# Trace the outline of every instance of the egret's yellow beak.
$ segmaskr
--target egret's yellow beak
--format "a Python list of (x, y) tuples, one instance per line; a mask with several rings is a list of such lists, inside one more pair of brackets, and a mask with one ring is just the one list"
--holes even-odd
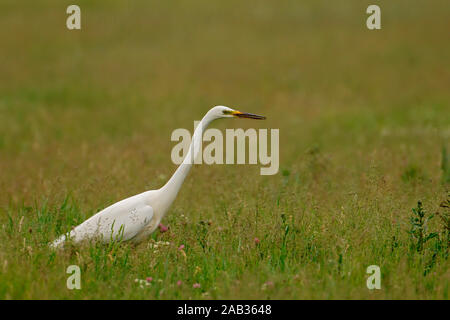
[(254, 114), (249, 113), (245, 113), (238, 111), (235, 111), (231, 112), (231, 114), (236, 117), (242, 118), (257, 119), (261, 120), (266, 119), (266, 118), (267, 117)]

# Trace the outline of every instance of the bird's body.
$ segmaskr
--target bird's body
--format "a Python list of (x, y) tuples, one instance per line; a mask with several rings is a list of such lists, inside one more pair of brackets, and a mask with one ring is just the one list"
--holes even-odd
[(66, 242), (68, 237), (75, 243), (85, 240), (95, 239), (107, 243), (113, 240), (118, 240), (138, 242), (145, 240), (156, 229), (180, 190), (182, 184), (199, 152), (203, 133), (211, 121), (219, 118), (230, 117), (238, 117), (258, 119), (264, 119), (264, 117), (246, 113), (239, 112), (224, 106), (217, 106), (209, 110), (195, 130), (189, 150), (183, 162), (176, 171), (167, 183), (160, 189), (147, 191), (120, 201), (104, 209), (71, 230), (68, 234), (63, 235), (51, 243), (51, 247), (60, 247)]
[[(107, 243), (112, 239), (135, 240), (142, 239), (145, 235), (150, 234), (156, 229), (162, 217), (156, 214), (151, 204), (155, 198), (155, 194), (160, 190), (151, 190), (122, 200), (104, 209), (88, 219), (73, 229), (69, 234), (71, 241), (76, 242), (97, 237), (103, 242)], [(53, 247), (58, 247), (66, 241), (67, 236), (63, 235), (53, 242)]]

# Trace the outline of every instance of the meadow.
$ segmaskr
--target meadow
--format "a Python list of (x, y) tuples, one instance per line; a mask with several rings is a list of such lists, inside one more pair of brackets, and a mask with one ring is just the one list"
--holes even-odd
[[(450, 134), (450, 7), (445, 0), (375, 1), (381, 8), (382, 30), (366, 29), (366, 7), (374, 1), (222, 1), (77, 1), (82, 13), (82, 30), (66, 29), (66, 8), (73, 2), (51, 0), (29, 1), (1, 0), (0, 15), (0, 299), (448, 299), (450, 286), (449, 238)], [(276, 128), (280, 130), (280, 169), (277, 175), (261, 176), (258, 165), (198, 165), (193, 168), (164, 222), (167, 232), (156, 231), (148, 241), (138, 245), (117, 242), (110, 245), (86, 244), (55, 251), (48, 248), (49, 242), (106, 206), (132, 195), (162, 186), (177, 168), (171, 161), (171, 132), (177, 128), (189, 128), (213, 105), (222, 105), (267, 116), (266, 121), (222, 120), (211, 125), (216, 128)], [(81, 270), (81, 290), (68, 290), (66, 267), (77, 264)], [(381, 271), (381, 289), (368, 290), (366, 267), (377, 264)]]

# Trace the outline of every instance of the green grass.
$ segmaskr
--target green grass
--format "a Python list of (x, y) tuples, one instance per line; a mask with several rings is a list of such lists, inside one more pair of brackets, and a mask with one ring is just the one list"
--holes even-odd
[[(450, 8), (445, 1), (378, 1), (382, 11), (382, 30), (370, 32), (365, 26), (365, 10), (371, 1), (347, 1), (339, 5), (328, 1), (268, 1), (248, 2), (176, 1), (168, 2), (78, 1), (82, 11), (82, 31), (67, 31), (65, 9), (71, 2), (46, 0), (23, 2), (7, 0), (0, 5), (1, 72), (0, 79), (0, 299), (236, 299), (449, 299), (450, 274), (448, 255), (448, 207), (439, 207), (449, 191), (450, 74), (448, 66), (450, 43), (445, 41), (450, 25)], [(48, 242), (109, 204), (143, 191), (160, 187), (176, 169), (170, 159), (172, 130), (182, 127), (192, 130), (194, 122), (217, 103), (268, 116), (266, 121), (256, 123), (261, 128), (280, 128), (280, 172), (274, 176), (259, 176), (259, 166), (237, 165), (195, 166), (163, 223), (169, 226), (168, 233), (155, 232), (150, 240), (137, 246), (126, 244), (72, 246), (56, 253), (48, 248)], [(66, 268), (73, 263), (81, 267), (81, 290), (66, 289)], [(381, 266), (381, 290), (366, 289), (366, 268), (371, 265)], [(224, 120), (212, 125), (220, 129), (252, 126), (256, 122)], [(425, 219), (438, 212), (424, 224), (411, 221), (423, 209)], [(135, 279), (153, 278), (152, 284), (141, 289)]]

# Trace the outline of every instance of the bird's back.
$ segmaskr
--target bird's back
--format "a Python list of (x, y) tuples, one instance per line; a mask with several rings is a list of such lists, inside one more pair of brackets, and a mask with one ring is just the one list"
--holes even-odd
[[(154, 217), (154, 211), (149, 201), (152, 191), (148, 191), (125, 199), (113, 204), (94, 215), (73, 229), (69, 234), (69, 238), (76, 243), (85, 240), (96, 238), (100, 238), (101, 241), (107, 243), (113, 240), (130, 240), (144, 230), (150, 224)], [(66, 235), (62, 235), (52, 243), (52, 247), (58, 247), (66, 241)]]

